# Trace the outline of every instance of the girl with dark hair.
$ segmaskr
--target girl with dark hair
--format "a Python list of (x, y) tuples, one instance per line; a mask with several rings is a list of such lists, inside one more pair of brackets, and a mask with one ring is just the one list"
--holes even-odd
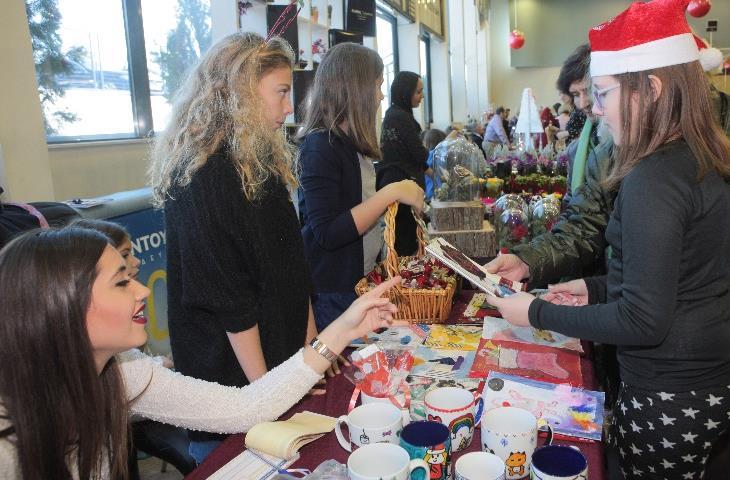
[(373, 268), (383, 243), (382, 232), (378, 221), (390, 203), (397, 201), (421, 211), (424, 195), (422, 188), (412, 180), (398, 181), (376, 192), (373, 159), (381, 158), (376, 133), (376, 118), (378, 106), (382, 98), (383, 62), (374, 50), (352, 43), (343, 43), (331, 48), (318, 68), (307, 100), (304, 123), (298, 134), (300, 140), (299, 161), (301, 166), (299, 204), (305, 250), (312, 271), (316, 292), (311, 301), (318, 329), (325, 327), (351, 304), (355, 297), (354, 288), (357, 282)]
[(167, 369), (134, 348), (146, 342), (145, 318), (141, 315), (149, 290), (129, 276), (124, 260), (100, 232), (72, 227), (59, 230), (32, 231), (14, 240), (0, 252), (0, 366), (0, 471), (3, 479), (127, 479), (127, 438), (129, 413), (191, 429), (202, 429), (224, 433), (245, 432), (257, 423), (274, 420), (307, 393), (331, 364), (331, 357), (341, 352), (350, 342), (372, 330), (402, 323), (393, 321), (394, 306), (380, 296), (401, 279), (390, 280), (359, 299), (329, 327), (319, 334), (319, 349), (308, 346), (252, 384), (242, 388), (228, 387), (180, 375)]
[(624, 13), (590, 31), (594, 114), (599, 115), (615, 142), (616, 158), (606, 184), (618, 191), (605, 237), (612, 250), (607, 276), (582, 279), (552, 286), (544, 301), (522, 292), (503, 299), (490, 299), (508, 321), (617, 346), (621, 385), (609, 438), (625, 478), (675, 479), (702, 478), (710, 451), (730, 425), (730, 270), (729, 266), (730, 230), (727, 214), (730, 204), (730, 143), (713, 118), (708, 86), (699, 61), (699, 54), (685, 16), (686, 0), (656, 0), (646, 3), (634, 2)]
[[(133, 448), (130, 452), (133, 456), (138, 449), (146, 453), (162, 459), (171, 464), (185, 476), (195, 468), (196, 463), (189, 453), (189, 439), (185, 429), (143, 418), (133, 418), (132, 423), (132, 444)], [(107, 236), (111, 242), (112, 246), (119, 252), (125, 262), (126, 270), (130, 277), (136, 279), (141, 261), (134, 256), (130, 234), (122, 225), (109, 221), (97, 219), (81, 219), (73, 222), (70, 226), (98, 231)], [(136, 458), (129, 458), (130, 479), (139, 479)], [(173, 363), (168, 357), (159, 356), (153, 358), (167, 368), (173, 368)]]
[[(376, 188), (381, 189), (392, 183), (408, 179), (415, 181), (421, 188), (426, 189), (425, 174), (429, 168), (427, 163), (429, 152), (421, 141), (421, 127), (414, 117), (412, 110), (422, 102), (424, 83), (418, 74), (403, 70), (396, 75), (391, 86), (391, 105), (386, 112), (382, 123), (380, 144), (383, 155), (378, 171)], [(418, 247), (416, 233), (416, 222), (409, 208), (404, 206), (398, 209), (395, 224), (395, 248), (399, 256), (409, 256), (415, 254)]]

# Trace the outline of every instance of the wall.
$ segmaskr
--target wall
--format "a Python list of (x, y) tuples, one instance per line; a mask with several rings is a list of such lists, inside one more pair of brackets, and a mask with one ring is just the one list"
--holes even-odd
[(6, 183), (2, 186), (6, 189), (5, 200), (42, 200), (54, 197), (53, 187), (45, 141), (45, 134), (35, 76), (29, 30), (23, 2), (19, 1), (4, 2), (0, 16), (0, 63), (3, 67), (2, 82), (0, 90), (0, 144), (2, 148), (0, 171), (4, 173)]
[(507, 40), (510, 29), (509, 19), (508, 0), (492, 0), (489, 23), (490, 62), (489, 77), (489, 102), (495, 107), (501, 105), (511, 108), (514, 114), (519, 107), (523, 88), (532, 88), (538, 105), (551, 105), (558, 101), (555, 85), (559, 72), (559, 67), (535, 68), (511, 68), (510, 50)]

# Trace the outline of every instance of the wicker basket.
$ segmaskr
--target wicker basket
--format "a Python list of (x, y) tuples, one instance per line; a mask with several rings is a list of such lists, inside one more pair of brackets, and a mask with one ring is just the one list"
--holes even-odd
[[(408, 288), (398, 285), (390, 290), (389, 295), (391, 302), (397, 306), (398, 312), (394, 318), (401, 320), (406, 320), (413, 323), (444, 323), (447, 319), (452, 307), (452, 302), (457, 282), (447, 282), (446, 289), (420, 289)], [(399, 259), (394, 247), (395, 239), (395, 219), (398, 208), (398, 203), (393, 203), (388, 208), (384, 216), (385, 224), (384, 238), (387, 252), (386, 258), (382, 265), (388, 279), (399, 275)], [(418, 257), (423, 256), (426, 242), (423, 222), (417, 219)], [(370, 289), (368, 279), (363, 277), (354, 288), (358, 296), (362, 295)], [(408, 260), (415, 257), (404, 257)]]

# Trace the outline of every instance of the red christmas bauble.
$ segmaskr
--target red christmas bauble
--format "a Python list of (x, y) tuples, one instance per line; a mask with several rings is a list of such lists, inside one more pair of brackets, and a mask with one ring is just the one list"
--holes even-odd
[(687, 8), (688, 13), (694, 17), (698, 17), (697, 18), (705, 16), (711, 9), (711, 0), (692, 0), (689, 4)]
[(509, 35), (509, 44), (512, 49), (521, 49), (525, 42), (525, 38), (524, 33), (520, 31), (515, 29), (515, 30), (511, 31)]
[(729, 75), (730, 73), (730, 59), (726, 59), (723, 64), (722, 66), (722, 70), (723, 74)]

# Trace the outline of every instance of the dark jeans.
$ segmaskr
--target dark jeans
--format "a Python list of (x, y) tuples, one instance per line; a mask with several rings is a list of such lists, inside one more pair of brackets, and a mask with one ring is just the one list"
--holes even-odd
[(354, 292), (335, 292), (333, 293), (326, 293), (314, 294), (312, 297), (312, 304), (317, 330), (320, 332), (337, 318), (353, 303), (357, 296)]
[[(183, 475), (190, 473), (196, 466), (195, 461), (188, 452), (189, 441), (186, 430), (178, 427), (149, 420), (132, 423), (132, 430), (133, 448), (130, 455), (130, 463), (134, 463), (136, 468), (136, 449), (153, 456), (159, 458), (172, 465)], [(135, 469), (130, 469), (132, 479), (136, 478), (133, 473)]]

